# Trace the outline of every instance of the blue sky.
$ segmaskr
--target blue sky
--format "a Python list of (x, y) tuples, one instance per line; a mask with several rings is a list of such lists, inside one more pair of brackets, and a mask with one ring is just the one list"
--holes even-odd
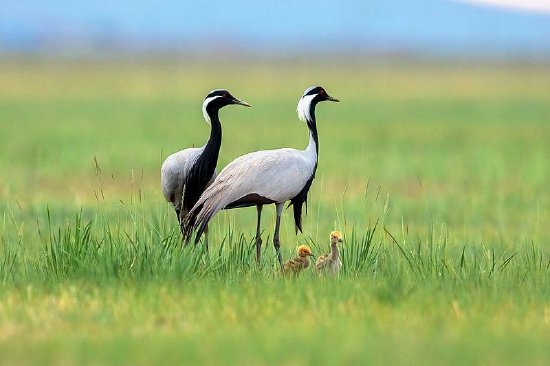
[(157, 1), (128, 1), (112, 0), (80, 1), (0, 0), (0, 51), (16, 51), (41, 52), (51, 50), (71, 52), (102, 49), (215, 51), (221, 49), (276, 53), (280, 52), (305, 53), (310, 51), (335, 52), (410, 52), (422, 54), (489, 54), (528, 57), (550, 56), (550, 13), (537, 13), (474, 5), (456, 1), (435, 0), (339, 1), (305, 1), (301, 0), (273, 2), (253, 1)]

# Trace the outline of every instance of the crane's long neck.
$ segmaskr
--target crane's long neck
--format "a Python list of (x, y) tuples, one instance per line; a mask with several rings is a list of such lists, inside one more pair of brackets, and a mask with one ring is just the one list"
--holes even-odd
[(338, 260), (340, 257), (340, 255), (337, 243), (333, 242), (331, 244), (331, 260), (334, 261)]
[(309, 131), (309, 142), (304, 154), (311, 170), (311, 175), (299, 193), (294, 197), (291, 200), (293, 207), (296, 230), (302, 231), (301, 222), (302, 205), (306, 202), (306, 212), (307, 210), (307, 195), (314, 179), (318, 163), (318, 155), (319, 147), (315, 116), (315, 103), (313, 100), (314, 96), (303, 96), (298, 103), (297, 111), (299, 119), (307, 124)]
[(305, 119), (309, 130), (309, 142), (305, 152), (311, 153), (315, 152), (315, 160), (317, 164), (319, 149), (319, 145), (318, 134), (316, 125), (315, 108), (315, 104), (311, 103), (309, 106), (309, 112)]
[(211, 131), (209, 139), (202, 154), (209, 163), (209, 165), (213, 165), (213, 169), (215, 169), (221, 145), (222, 135), (222, 130), (220, 121), (218, 115), (218, 109), (213, 109), (207, 108), (206, 110), (211, 127)]
[(193, 165), (187, 175), (185, 183), (185, 187), (183, 199), (183, 204), (184, 212), (189, 212), (204, 191), (208, 183), (211, 179), (215, 171), (221, 144), (222, 134), (221, 124), (218, 117), (218, 109), (207, 108), (203, 110), (205, 118), (211, 125), (211, 132), (210, 137), (202, 152)]

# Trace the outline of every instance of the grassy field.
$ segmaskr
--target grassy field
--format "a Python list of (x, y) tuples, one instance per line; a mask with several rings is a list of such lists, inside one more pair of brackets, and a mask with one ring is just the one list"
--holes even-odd
[[(544, 365), (550, 363), (550, 126), (550, 65), (397, 64), (338, 61), (312, 63), (296, 60), (276, 63), (233, 60), (205, 64), (168, 61), (69, 62), (7, 60), (0, 63), (0, 364), (222, 364), (515, 364)], [(318, 83), (343, 102), (319, 105), (317, 112), (320, 146), (319, 169), (309, 197), (309, 211), (304, 220), (304, 234), (295, 235), (291, 210), (284, 211), (281, 235), (284, 258), (292, 257), (297, 244), (309, 243), (317, 254), (327, 250), (330, 230), (340, 229), (345, 235), (343, 273), (337, 278), (319, 278), (311, 271), (293, 279), (279, 276), (270, 239), (274, 224), (274, 208), (264, 209), (264, 261), (257, 267), (253, 259), (254, 208), (219, 213), (211, 227), (211, 251), (181, 247), (174, 213), (161, 196), (158, 171), (163, 158), (180, 148), (205, 144), (209, 131), (200, 111), (203, 98), (209, 90), (223, 86), (254, 108), (227, 107), (221, 113), (224, 137), (218, 167), (252, 150), (287, 146), (305, 149), (308, 130), (295, 116), (295, 106), (305, 87)]]

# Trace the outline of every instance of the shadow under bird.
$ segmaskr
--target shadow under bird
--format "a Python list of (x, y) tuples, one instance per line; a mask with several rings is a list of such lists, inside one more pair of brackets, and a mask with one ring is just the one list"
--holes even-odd
[(279, 263), (282, 267), (279, 235), (281, 215), (286, 201), (293, 205), (294, 217), (296, 231), (302, 231), (301, 221), (302, 207), (307, 201), (307, 195), (313, 181), (317, 167), (319, 145), (315, 113), (316, 106), (320, 101), (339, 101), (331, 96), (321, 87), (315, 86), (307, 89), (299, 101), (297, 111), (300, 120), (306, 123), (309, 130), (309, 144), (305, 150), (286, 148), (253, 152), (237, 158), (228, 164), (205, 191), (187, 216), (184, 225), (184, 240), (190, 240), (192, 233), (196, 229), (195, 244), (199, 241), (209, 222), (216, 213), (223, 209), (257, 206), (256, 259), (260, 261), (262, 239), (261, 241), (260, 224), (262, 206), (268, 204), (276, 204), (276, 220), (273, 244), (276, 251)]
[(249, 104), (232, 96), (227, 90), (219, 89), (210, 92), (205, 98), (202, 109), (205, 120), (211, 127), (210, 137), (205, 145), (201, 147), (184, 149), (168, 156), (162, 164), (161, 173), (161, 184), (165, 199), (173, 205), (183, 234), (183, 219), (197, 201), (208, 185), (212, 183), (216, 175), (216, 168), (222, 137), (222, 129), (218, 114), (220, 109), (226, 106), (234, 104), (250, 107)]

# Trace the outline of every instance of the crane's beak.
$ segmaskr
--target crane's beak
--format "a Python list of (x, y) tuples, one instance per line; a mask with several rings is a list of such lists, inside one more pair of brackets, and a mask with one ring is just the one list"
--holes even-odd
[(231, 101), (235, 104), (241, 105), (247, 107), (251, 107), (251, 105), (244, 101), (239, 100), (235, 98)]
[(335, 98), (328, 95), (326, 96), (326, 100), (335, 102), (339, 102), (339, 100)]

